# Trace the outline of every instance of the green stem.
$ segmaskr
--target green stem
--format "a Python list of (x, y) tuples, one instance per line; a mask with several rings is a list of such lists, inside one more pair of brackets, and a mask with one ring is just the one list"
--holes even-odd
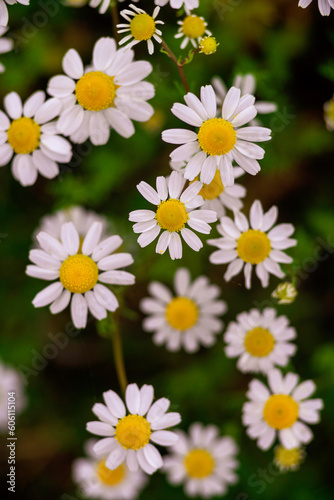
[(117, 24), (118, 25), (120, 20), (119, 17), (118, 9), (117, 4), (117, 0), (116, 0), (112, 2), (110, 6), (111, 10), (112, 23), (113, 31), (113, 35), (118, 45), (120, 38), (117, 28)]
[(190, 90), (185, 74), (184, 70), (183, 65), (179, 63), (176, 57), (164, 40), (162, 40), (162, 46), (165, 50), (170, 58), (175, 64), (179, 73), (181, 80), (187, 94)]
[(120, 332), (118, 317), (114, 316), (113, 321), (113, 326), (114, 326), (112, 334), (112, 338), (114, 359), (116, 371), (119, 383), (122, 391), (125, 396), (126, 389), (128, 384), (127, 379), (125, 368), (122, 343)]

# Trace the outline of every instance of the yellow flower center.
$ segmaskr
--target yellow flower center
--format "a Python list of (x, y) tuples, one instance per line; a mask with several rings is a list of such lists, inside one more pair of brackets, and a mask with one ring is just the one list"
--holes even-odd
[(297, 421), (298, 417), (298, 405), (294, 399), (291, 396), (283, 394), (276, 394), (270, 396), (266, 402), (264, 406), (263, 413), (263, 417), (267, 424), (273, 428), (278, 430), (285, 429), (290, 427)]
[(60, 268), (59, 275), (60, 281), (66, 289), (73, 293), (84, 293), (92, 289), (96, 284), (98, 280), (98, 268), (95, 262), (89, 257), (78, 253), (77, 255), (69, 256), (62, 264)]
[(130, 23), (130, 29), (133, 36), (135, 40), (139, 40), (141, 41), (151, 39), (155, 32), (156, 26), (154, 19), (150, 15), (143, 13), (134, 16)]
[(118, 423), (115, 429), (115, 438), (123, 448), (128, 449), (138, 450), (142, 448), (149, 443), (150, 436), (152, 431), (149, 423), (144, 417), (137, 415), (128, 415), (121, 419)]
[(261, 231), (251, 229), (243, 233), (242, 233), (238, 240), (236, 249), (239, 257), (244, 261), (252, 264), (256, 264), (260, 263), (265, 260), (268, 256), (271, 250), (271, 244), (267, 234)]
[(116, 95), (116, 91), (119, 87), (114, 82), (114, 77), (109, 76), (102, 72), (98, 71), (92, 71), (83, 75), (78, 81), (76, 85), (75, 93), (77, 101), (84, 109), (92, 111), (100, 111), (113, 106)]
[(208, 55), (215, 53), (219, 44), (214, 37), (210, 36), (206, 36), (201, 39), (199, 44), (200, 52), (205, 54)]
[(255, 327), (255, 328), (247, 332), (245, 337), (244, 344), (246, 351), (253, 356), (260, 357), (264, 357), (268, 355), (273, 350), (275, 343), (274, 337), (267, 329), (260, 327)]
[(113, 470), (108, 469), (105, 464), (105, 460), (100, 460), (97, 465), (97, 474), (100, 481), (108, 486), (114, 486), (120, 483), (124, 479), (125, 473), (125, 468), (122, 463), (117, 469)]
[(188, 15), (184, 20), (182, 26), (182, 31), (184, 35), (190, 38), (198, 38), (203, 36), (205, 32), (205, 22), (199, 16), (193, 15)]
[(7, 136), (8, 142), (13, 149), (16, 154), (30, 154), (38, 148), (40, 142), (41, 128), (32, 118), (23, 117), (13, 121), (10, 126), (7, 132)]
[(213, 471), (215, 466), (215, 462), (211, 454), (207, 450), (201, 449), (192, 449), (186, 456), (184, 460), (184, 465), (186, 469), (188, 475), (192, 478), (199, 479), (203, 479), (211, 475)]
[[(210, 184), (203, 184), (203, 186), (199, 193), (199, 195), (203, 197), (204, 200), (212, 200), (218, 198), (223, 192), (225, 188), (221, 180), (221, 176), (219, 170), (217, 169), (214, 177)], [(197, 181), (195, 180), (199, 180), (197, 176), (191, 183)]]
[(198, 141), (201, 149), (209, 155), (214, 156), (220, 156), (226, 154), (233, 149), (236, 143), (236, 133), (231, 123), (221, 118), (213, 118), (204, 122), (200, 128), (198, 134)]
[(170, 232), (179, 231), (186, 226), (185, 225), (189, 218), (189, 215), (184, 204), (180, 200), (174, 199), (169, 199), (169, 200), (161, 202), (157, 209), (156, 214), (156, 219), (161, 228), (169, 231)]
[(300, 448), (295, 448), (289, 450), (280, 445), (275, 448), (275, 461), (277, 465), (283, 469), (294, 469), (302, 462), (304, 454), (303, 450)]
[(194, 326), (197, 322), (199, 313), (198, 308), (194, 301), (186, 297), (175, 297), (168, 304), (165, 312), (167, 321), (172, 328), (183, 331), (187, 330)]

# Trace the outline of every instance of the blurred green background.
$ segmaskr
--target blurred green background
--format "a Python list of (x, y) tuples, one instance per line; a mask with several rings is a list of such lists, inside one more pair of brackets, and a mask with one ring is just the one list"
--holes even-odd
[[(277, 203), (280, 211), (279, 222), (293, 222), (297, 229), (298, 246), (290, 252), (294, 258), (293, 271), (297, 275), (299, 295), (294, 305), (277, 307), (279, 314), (286, 314), (297, 331), (298, 352), (289, 368), (299, 373), (302, 379), (314, 378), (318, 387), (317, 396), (326, 400), (321, 424), (313, 427), (315, 439), (307, 448), (307, 458), (300, 470), (264, 480), (264, 489), (256, 482), (272, 461), (272, 451), (262, 453), (246, 435), (241, 423), (241, 410), (250, 377), (236, 371), (235, 360), (226, 359), (221, 334), (213, 348), (192, 355), (168, 353), (163, 347), (155, 347), (148, 333), (143, 332), (138, 303), (147, 293), (147, 283), (154, 278), (171, 286), (171, 276), (180, 265), (187, 265), (195, 277), (203, 273), (220, 286), (229, 309), (224, 318), (226, 324), (242, 311), (267, 305), (278, 279), (272, 277), (267, 291), (254, 279), (252, 291), (245, 290), (241, 274), (228, 285), (223, 280), (225, 266), (209, 266), (208, 257), (212, 250), (207, 246), (198, 254), (184, 247), (184, 259), (172, 262), (167, 253), (162, 257), (154, 255), (154, 245), (140, 250), (128, 219), (128, 212), (146, 205), (135, 186), (141, 179), (153, 184), (156, 176), (170, 174), (168, 156), (172, 148), (160, 140), (161, 129), (180, 125), (169, 111), (173, 103), (182, 100), (183, 92), (173, 63), (157, 49), (151, 60), (154, 70), (149, 79), (156, 87), (156, 96), (151, 102), (156, 110), (156, 117), (148, 124), (136, 124), (136, 134), (127, 140), (112, 132), (110, 142), (101, 148), (87, 145), (74, 148), (74, 160), (59, 177), (50, 181), (40, 177), (34, 187), (24, 188), (12, 178), (9, 165), (0, 169), (0, 214), (1, 308), (2, 312), (0, 358), (10, 365), (29, 367), (51, 341), (49, 335), (63, 332), (70, 321), (69, 310), (52, 317), (47, 308), (35, 310), (30, 302), (45, 283), (24, 275), (33, 235), (41, 217), (63, 207), (78, 204), (106, 215), (110, 221), (111, 230), (124, 237), (124, 248), (133, 254), (135, 262), (131, 269), (137, 277), (137, 284), (124, 290), (124, 306), (120, 312), (126, 367), (130, 382), (154, 384), (157, 397), (165, 396), (171, 399), (173, 409), (182, 413), (181, 427), (185, 429), (195, 420), (218, 425), (222, 433), (233, 435), (240, 448), (240, 482), (229, 490), (226, 499), (256, 499), (332, 500), (334, 496), (332, 454), (334, 443), (334, 392), (333, 289), (334, 215), (333, 192), (333, 134), (326, 130), (323, 118), (323, 104), (331, 98), (334, 90), (334, 38), (333, 17), (321, 18), (315, 2), (306, 10), (298, 9), (296, 0), (200, 0), (199, 14), (204, 15), (221, 46), (213, 56), (197, 55), (185, 70), (193, 92), (198, 94), (201, 85), (209, 84), (213, 76), (218, 75), (231, 85), (235, 74), (252, 72), (257, 78), (257, 98), (278, 102), (279, 111), (262, 119), (263, 123), (273, 129), (273, 140), (265, 145), (266, 152), (261, 171), (256, 177), (245, 175), (240, 181), (248, 190), (245, 206), (246, 214), (255, 198), (261, 199), (265, 210)], [(98, 335), (93, 321), (35, 375), (31, 375), (26, 388), (29, 404), (17, 423), (18, 448), (17, 487), (19, 497), (28, 500), (79, 498), (71, 478), (71, 461), (83, 455), (83, 444), (90, 436), (85, 430), (85, 423), (92, 419), (91, 407), (107, 389), (118, 390), (110, 339)], [(112, 36), (111, 17), (87, 6), (77, 9), (66, 7), (53, 0), (32, 2), (30, 7), (10, 6), (10, 34), (16, 42), (16, 50), (0, 57), (7, 70), (0, 78), (1, 101), (8, 92), (16, 90), (24, 100), (35, 90), (44, 89), (50, 77), (61, 72), (62, 57), (69, 48), (76, 48), (86, 63), (90, 62), (93, 43), (102, 36)], [(140, 497), (161, 500), (185, 498), (182, 488), (171, 487), (158, 471)], [(163, 31), (165, 40), (178, 54), (180, 42), (175, 40), (177, 12), (166, 6), (159, 15), (166, 23)], [(148, 59), (145, 43), (136, 47), (136, 59)], [(7, 474), (6, 447), (0, 446), (2, 472)], [(141, 1), (139, 6), (153, 10), (153, 1)]]

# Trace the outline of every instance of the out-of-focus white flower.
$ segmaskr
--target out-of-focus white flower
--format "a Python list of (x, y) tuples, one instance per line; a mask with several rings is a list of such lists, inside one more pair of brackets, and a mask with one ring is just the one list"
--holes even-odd
[[(318, 0), (318, 4), (319, 10), (322, 16), (329, 16), (331, 12), (331, 9), (334, 9), (334, 0)], [(308, 7), (312, 1), (313, 0), (299, 0), (298, 6), (304, 8)]]
[[(10, 421), (8, 416), (9, 412), (8, 405), (15, 405), (15, 411), (16, 417), (25, 408), (27, 403), (24, 391), (23, 381), (18, 372), (13, 368), (3, 364), (0, 360), (0, 431), (8, 431), (7, 426)], [(11, 410), (11, 416), (13, 413)]]

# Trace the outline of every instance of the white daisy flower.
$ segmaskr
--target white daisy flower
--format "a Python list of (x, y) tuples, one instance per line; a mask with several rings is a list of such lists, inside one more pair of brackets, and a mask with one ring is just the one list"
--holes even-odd
[(299, 469), (301, 464), (305, 459), (306, 453), (303, 447), (288, 449), (281, 445), (277, 445), (274, 450), (274, 461), (275, 465), (279, 468), (281, 472), (294, 471)]
[[(202, 188), (198, 194), (203, 197), (204, 203), (199, 209), (211, 210), (215, 211), (220, 219), (222, 217), (226, 214), (226, 209), (234, 211), (240, 211), (243, 207), (243, 202), (240, 200), (246, 196), (246, 188), (239, 184), (234, 183), (234, 185), (229, 187), (225, 187), (221, 179), (220, 171), (217, 169), (214, 177), (210, 184), (202, 184)], [(169, 162), (172, 169), (180, 172), (183, 174), (186, 163), (184, 162)], [(233, 173), (234, 179), (238, 178), (244, 174), (244, 170), (239, 167), (233, 167)], [(198, 177), (194, 179), (198, 181)]]
[[(233, 85), (237, 88), (239, 88), (241, 92), (241, 97), (248, 94), (255, 95), (256, 87), (256, 80), (253, 74), (247, 74), (243, 76), (241, 75), (236, 75)], [(223, 103), (227, 93), (227, 89), (223, 80), (219, 77), (214, 77), (212, 80), (212, 85), (215, 91), (218, 105), (220, 105)], [(254, 105), (257, 111), (258, 115), (264, 114), (268, 114), (277, 111), (277, 106), (274, 102), (259, 101), (257, 100)], [(255, 126), (262, 124), (256, 118), (249, 123)]]
[[(107, 11), (109, 7), (112, 2), (112, 0), (90, 0), (89, 5), (91, 7), (95, 8), (99, 7), (99, 14), (103, 14)], [(126, 1), (124, 0), (116, 0), (120, 3)], [(140, 0), (132, 0), (132, 1), (137, 3)], [(81, 0), (74, 0), (77, 3), (79, 1), (81, 2)], [(88, 0), (85, 0), (84, 3), (88, 3)], [(71, 0), (69, 1), (73, 2), (73, 0)], [(81, 5), (83, 4), (82, 2)]]
[(131, 120), (146, 121), (153, 115), (154, 109), (146, 101), (154, 96), (154, 87), (151, 83), (141, 81), (152, 72), (152, 65), (146, 61), (133, 61), (134, 51), (117, 50), (115, 41), (111, 38), (100, 38), (95, 44), (93, 52), (93, 64), (85, 70), (80, 56), (74, 49), (70, 49), (65, 55), (63, 61), (63, 69), (67, 76), (59, 75), (50, 79), (48, 86), (48, 93), (62, 100), (63, 106), (57, 126), (59, 131), (70, 138), (75, 143), (82, 143), (89, 138), (94, 145), (102, 145), (108, 142), (111, 128), (124, 137), (128, 138), (134, 134), (135, 130)]
[(199, 423), (195, 423), (190, 426), (188, 435), (181, 431), (176, 431), (179, 437), (178, 441), (171, 449), (171, 453), (164, 458), (164, 469), (170, 482), (175, 485), (184, 484), (185, 492), (187, 496), (209, 498), (213, 496), (220, 496), (226, 493), (228, 485), (234, 484), (238, 481), (238, 477), (235, 472), (238, 467), (238, 462), (236, 456), (238, 449), (233, 438), (227, 436), (223, 437), (219, 437), (219, 429), (213, 425), (209, 425), (205, 426)]
[(106, 500), (135, 500), (147, 482), (147, 477), (140, 469), (136, 471), (130, 471), (124, 462), (114, 470), (107, 468), (105, 463), (107, 456), (97, 456), (93, 449), (97, 441), (92, 439), (87, 441), (85, 448), (88, 458), (81, 458), (74, 461), (72, 469), (73, 479), (78, 485), (82, 493), (86, 498), (90, 498)]
[(217, 119), (217, 106), (215, 93), (211, 85), (201, 87), (201, 97), (200, 101), (193, 93), (188, 93), (184, 98), (187, 105), (177, 103), (173, 105), (172, 112), (175, 116), (190, 125), (198, 128), (197, 132), (185, 129), (171, 129), (162, 132), (162, 139), (166, 142), (180, 145), (170, 155), (172, 161), (188, 161), (184, 174), (186, 179), (192, 180), (200, 174), (200, 181), (206, 184), (210, 184), (216, 174), (217, 167), (220, 171), (222, 181), (225, 187), (233, 185), (234, 181), (232, 161), (234, 161), (247, 172), (254, 175), (261, 169), (257, 160), (264, 157), (264, 150), (252, 141), (265, 141), (270, 140), (271, 130), (263, 127), (242, 127), (256, 116), (257, 112), (254, 105), (255, 99), (252, 95), (241, 96), (240, 89), (233, 87), (228, 91), (222, 107), (222, 117)]
[(156, 211), (148, 210), (137, 210), (129, 213), (129, 220), (135, 222), (133, 229), (135, 233), (141, 233), (137, 241), (141, 247), (145, 247), (158, 237), (162, 228), (163, 232), (159, 238), (156, 248), (156, 253), (163, 254), (168, 247), (171, 259), (182, 259), (182, 242), (179, 233), (187, 244), (194, 250), (198, 251), (203, 247), (203, 243), (193, 231), (187, 228), (186, 224), (193, 229), (204, 234), (209, 234), (211, 230), (209, 223), (217, 221), (217, 214), (211, 210), (195, 210), (205, 202), (198, 194), (202, 186), (200, 182), (194, 182), (184, 191), (185, 180), (180, 172), (172, 172), (167, 182), (166, 178), (157, 176), (156, 183), (157, 191), (145, 182), (141, 181), (137, 188), (144, 198), (157, 207)]
[(226, 216), (221, 219), (217, 228), (222, 237), (217, 239), (208, 240), (207, 243), (218, 248), (210, 257), (210, 262), (214, 264), (221, 264), (230, 263), (224, 276), (225, 281), (229, 281), (244, 268), (245, 284), (246, 288), (251, 288), (251, 278), (253, 265), (263, 287), (267, 287), (269, 283), (269, 273), (283, 279), (284, 275), (279, 263), (292, 263), (292, 258), (281, 251), (297, 245), (297, 240), (290, 238), (294, 231), (294, 226), (290, 224), (279, 224), (273, 228), (278, 216), (278, 208), (274, 206), (264, 214), (261, 202), (257, 200), (252, 203), (250, 211), (250, 225), (245, 215), (240, 212), (235, 212), (233, 220)]
[(323, 401), (319, 399), (308, 399), (314, 392), (316, 388), (314, 382), (310, 380), (305, 381), (298, 385), (299, 375), (290, 372), (284, 377), (279, 369), (273, 369), (268, 374), (268, 380), (270, 391), (263, 383), (256, 379), (250, 382), (247, 397), (251, 400), (243, 405), (243, 424), (248, 427), (247, 432), (248, 436), (257, 440), (258, 447), (266, 451), (272, 446), (277, 435), (281, 444), (287, 449), (292, 449), (308, 443), (312, 440), (313, 434), (310, 429), (304, 422), (314, 424), (320, 422), (319, 410), (323, 409)]
[(99, 403), (94, 405), (92, 411), (100, 420), (87, 423), (87, 430), (95, 435), (104, 436), (94, 447), (95, 453), (107, 456), (105, 464), (108, 469), (115, 470), (125, 461), (130, 471), (136, 471), (140, 467), (148, 474), (152, 474), (163, 465), (162, 457), (157, 449), (151, 442), (164, 446), (170, 446), (176, 443), (178, 438), (175, 432), (165, 429), (177, 425), (181, 420), (180, 414), (175, 412), (167, 412), (171, 402), (165, 398), (159, 399), (153, 403), (154, 390), (152, 385), (143, 385), (139, 391), (137, 384), (131, 384), (127, 386), (125, 398), (128, 414), (122, 399), (112, 390), (102, 393), (106, 405)]
[(176, 272), (174, 278), (175, 295), (161, 283), (155, 282), (150, 283), (149, 290), (153, 297), (143, 299), (140, 304), (141, 311), (150, 315), (143, 321), (143, 329), (149, 332), (154, 332), (153, 341), (158, 345), (165, 344), (167, 349), (171, 351), (178, 351), (183, 347), (188, 354), (197, 351), (201, 345), (208, 347), (212, 346), (216, 341), (216, 335), (222, 331), (223, 322), (216, 317), (225, 313), (227, 309), (226, 301), (216, 300), (221, 291), (216, 285), (211, 285), (207, 277), (201, 276), (191, 283), (191, 274), (186, 268), (179, 268)]
[(333, 97), (328, 101), (324, 104), (324, 117), (327, 129), (330, 131), (334, 131), (334, 94)]
[(41, 232), (37, 235), (37, 239), (42, 249), (34, 249), (30, 251), (29, 257), (34, 265), (28, 265), (26, 271), (29, 276), (54, 282), (37, 294), (33, 301), (34, 307), (43, 307), (50, 304), (50, 310), (52, 314), (56, 314), (64, 310), (71, 301), (71, 314), (74, 325), (78, 328), (86, 328), (88, 309), (93, 316), (99, 320), (106, 318), (108, 311), (115, 311), (119, 305), (116, 297), (103, 283), (114, 285), (132, 285), (136, 279), (133, 275), (119, 269), (133, 264), (133, 257), (127, 253), (118, 253), (110, 255), (122, 245), (122, 239), (116, 235), (100, 241), (103, 225), (99, 222), (94, 222), (87, 233), (81, 246), (79, 234), (73, 223), (64, 223), (61, 229), (61, 242), (46, 232)]
[(146, 41), (147, 43), (148, 51), (150, 55), (154, 53), (154, 45), (152, 39), (153, 38), (156, 42), (161, 43), (162, 41), (161, 37), (162, 33), (156, 26), (165, 22), (156, 19), (160, 11), (160, 7), (156, 7), (153, 12), (152, 17), (143, 10), (131, 4), (129, 7), (133, 10), (127, 9), (120, 12), (121, 16), (129, 23), (118, 24), (117, 26), (119, 35), (130, 31), (130, 33), (120, 40), (119, 45), (129, 42), (125, 48), (129, 49), (142, 41)]
[(155, 4), (160, 6), (164, 6), (168, 3), (170, 3), (170, 6), (174, 9), (180, 9), (184, 4), (184, 7), (191, 11), (199, 7), (199, 0), (155, 0)]
[(291, 283), (289, 282), (283, 282), (278, 285), (272, 293), (271, 295), (272, 297), (277, 299), (278, 300), (278, 304), (291, 304), (296, 298), (298, 294), (296, 287)]
[(182, 21), (178, 21), (179, 26), (178, 32), (175, 36), (176, 39), (183, 38), (181, 45), (181, 49), (186, 48), (189, 42), (190, 42), (196, 50), (200, 42), (204, 35), (213, 35), (207, 28), (207, 23), (203, 17), (192, 14), (186, 8), (186, 13), (187, 15)]
[(39, 226), (35, 233), (36, 242), (38, 243), (37, 237), (38, 233), (42, 231), (46, 232), (55, 238), (61, 241), (61, 230), (63, 225), (67, 222), (72, 222), (79, 234), (80, 240), (82, 243), (90, 228), (94, 222), (100, 222), (102, 226), (101, 240), (105, 238), (107, 234), (108, 222), (105, 217), (93, 211), (87, 210), (80, 206), (73, 206), (66, 209), (60, 210), (51, 215), (47, 215), (42, 218)]
[[(13, 368), (7, 365), (4, 365), (0, 360), (0, 432), (8, 431), (8, 424), (9, 420), (8, 415), (8, 405), (12, 405), (15, 404), (15, 411), (17, 417), (26, 406), (27, 402), (24, 392), (24, 386), (23, 381), (19, 373)], [(8, 393), (16, 393), (13, 395)], [(12, 400), (14, 396), (15, 401)]]
[[(10, 52), (13, 48), (13, 40), (10, 39), (2, 36), (8, 31), (8, 27), (1, 27), (0, 25), (0, 54), (2, 54)], [(2, 73), (5, 71), (5, 67), (0, 63), (0, 73)]]
[[(329, 16), (331, 12), (331, 9), (334, 9), (334, 0), (318, 0), (318, 4), (319, 10), (322, 16)], [(298, 6), (303, 8), (307, 8), (313, 0), (299, 0)]]
[(31, 0), (0, 0), (0, 26), (7, 26), (8, 24), (8, 18), (9, 20), (7, 5), (13, 5), (17, 3), (19, 3), (23, 5), (29, 5), (30, 1)]
[(232, 358), (238, 358), (237, 368), (242, 372), (258, 372), (267, 373), (276, 366), (286, 366), (291, 358), (296, 352), (296, 345), (288, 342), (296, 337), (296, 332), (294, 328), (289, 325), (289, 319), (284, 315), (276, 317), (276, 310), (271, 308), (265, 308), (262, 314), (258, 309), (252, 309), (249, 313), (244, 312), (237, 315), (237, 321), (229, 324), (223, 338), (227, 344), (225, 351), (227, 357)]
[(58, 99), (49, 99), (45, 101), (45, 93), (37, 90), (23, 105), (18, 93), (12, 92), (4, 97), (4, 106), (7, 113), (0, 111), (0, 166), (7, 165), (14, 156), (11, 166), (13, 176), (24, 186), (33, 185), (37, 179), (38, 173), (49, 179), (53, 178), (59, 174), (59, 167), (57, 162), (68, 163), (72, 156), (71, 144), (65, 139), (57, 134), (55, 123), (51, 121), (59, 114), (62, 105)]

